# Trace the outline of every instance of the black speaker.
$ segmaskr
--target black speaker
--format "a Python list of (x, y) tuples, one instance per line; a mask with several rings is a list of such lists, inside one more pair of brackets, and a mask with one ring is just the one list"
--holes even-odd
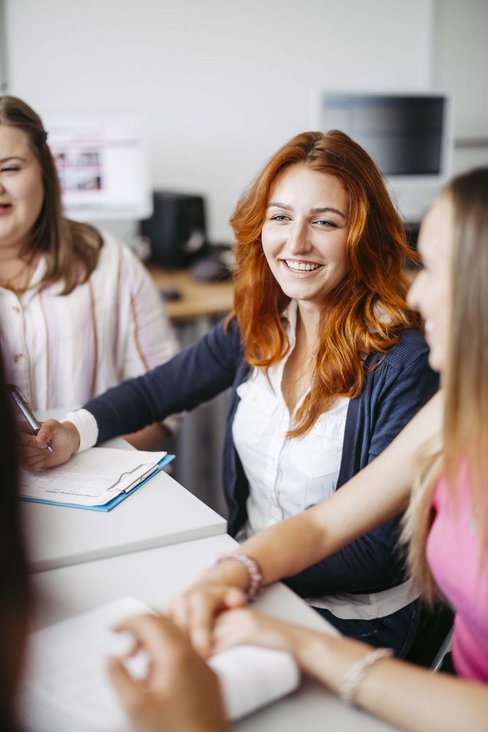
[(205, 205), (203, 197), (189, 194), (161, 191), (153, 191), (153, 216), (140, 222), (140, 233), (149, 240), (151, 253), (150, 258), (153, 263), (168, 267), (181, 268), (186, 267), (207, 252), (208, 246), (206, 228)]

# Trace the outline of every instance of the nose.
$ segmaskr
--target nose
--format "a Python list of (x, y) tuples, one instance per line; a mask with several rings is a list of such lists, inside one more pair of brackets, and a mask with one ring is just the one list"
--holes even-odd
[(296, 255), (310, 251), (312, 245), (308, 238), (306, 223), (295, 220), (288, 231), (287, 247), (290, 253)]

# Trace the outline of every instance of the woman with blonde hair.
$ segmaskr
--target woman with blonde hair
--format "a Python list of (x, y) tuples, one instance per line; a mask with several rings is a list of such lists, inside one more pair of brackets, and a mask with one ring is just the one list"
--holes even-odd
[[(138, 375), (173, 356), (179, 350), (176, 337), (164, 313), (160, 298), (148, 273), (128, 247), (108, 232), (102, 233), (90, 225), (69, 220), (63, 215), (59, 179), (42, 120), (24, 101), (11, 96), (1, 96), (0, 103), (0, 336), (8, 382), (17, 384), (34, 410), (42, 412), (72, 408), (128, 377)], [(165, 425), (155, 424), (130, 440), (139, 447), (158, 448), (166, 433)]]
[[(74, 451), (105, 440), (122, 430), (132, 431), (174, 412), (192, 408), (232, 386), (232, 393), (224, 447), (224, 485), (229, 511), (229, 531), (242, 540), (285, 518), (299, 514), (333, 493), (382, 451), (436, 390), (437, 380), (427, 363), (427, 346), (417, 328), (419, 321), (406, 305), (407, 282), (403, 267), (411, 253), (406, 243), (403, 225), (388, 195), (381, 174), (365, 150), (340, 131), (303, 133), (293, 138), (274, 155), (239, 202), (231, 221), (236, 237), (235, 305), (231, 316), (197, 343), (168, 363), (89, 402), (62, 425), (48, 421), (32, 444), (31, 465), (41, 468), (67, 461)], [(400, 655), (407, 652), (415, 634), (419, 609), (409, 583), (405, 581), (403, 557), (394, 550), (399, 518), (390, 517), (388, 522), (289, 581), (291, 586), (345, 633), (394, 646)], [(48, 439), (53, 439), (53, 455), (41, 449)]]

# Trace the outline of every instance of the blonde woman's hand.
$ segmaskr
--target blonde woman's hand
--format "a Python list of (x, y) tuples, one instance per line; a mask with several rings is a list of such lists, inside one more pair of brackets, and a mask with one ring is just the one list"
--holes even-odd
[(165, 614), (175, 623), (192, 644), (194, 648), (203, 658), (207, 658), (213, 651), (214, 642), (213, 637), (214, 625), (218, 616), (224, 611), (245, 605), (247, 601), (245, 593), (236, 587), (223, 584), (201, 581), (173, 600), (169, 607), (165, 610)]
[(233, 646), (250, 644), (277, 650), (285, 651), (292, 654), (303, 672), (313, 673), (318, 651), (319, 655), (323, 651), (324, 641), (335, 638), (334, 634), (328, 635), (326, 630), (322, 633), (297, 625), (280, 620), (249, 608), (241, 608), (223, 613), (217, 619), (214, 631), (214, 652), (217, 653)]
[(18, 436), (21, 461), (24, 467), (34, 471), (53, 467), (67, 462), (78, 449), (80, 442), (80, 438), (77, 428), (70, 422), (61, 422), (51, 419), (42, 423), (37, 435), (32, 434), (26, 424), (19, 423)]
[(222, 613), (216, 620), (214, 632), (215, 643), (214, 651), (219, 652), (237, 645), (250, 644), (292, 652), (295, 638), (295, 632), (298, 627), (249, 608), (240, 608)]
[(170, 620), (162, 616), (146, 615), (131, 619), (119, 625), (116, 630), (130, 633), (134, 639), (134, 647), (131, 653), (142, 651), (148, 659), (147, 673), (144, 679), (135, 679), (128, 672), (121, 660), (113, 659), (109, 667), (110, 676), (123, 708), (138, 732), (174, 732), (179, 729), (188, 732), (224, 732), (228, 729), (218, 679), (208, 666), (195, 652), (187, 640)]

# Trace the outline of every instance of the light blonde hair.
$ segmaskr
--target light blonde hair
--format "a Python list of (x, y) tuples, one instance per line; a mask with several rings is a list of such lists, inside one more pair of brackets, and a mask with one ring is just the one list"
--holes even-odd
[(62, 216), (61, 189), (53, 157), (47, 142), (48, 135), (39, 116), (32, 108), (20, 99), (12, 96), (0, 96), (0, 124), (22, 130), (28, 137), (30, 148), (40, 163), (44, 195), (42, 207), (38, 217), (34, 224), (23, 255), (33, 255), (42, 254), (46, 256), (47, 266), (41, 284), (48, 284), (63, 281), (64, 287), (61, 294), (68, 294), (79, 284), (88, 280), (98, 263), (99, 253), (103, 243), (100, 233), (90, 225), (69, 220)]
[(442, 378), (445, 398), (442, 434), (430, 441), (419, 453), (419, 470), (410, 505), (405, 517), (403, 537), (409, 540), (408, 559), (412, 576), (428, 601), (433, 602), (440, 595), (428, 566), (426, 556), (426, 544), (433, 518), (432, 509), (432, 497), (440, 475), (446, 479), (454, 505), (457, 497), (456, 485), (460, 470), (466, 468), (480, 543), (480, 554), (488, 549), (488, 260), (488, 166), (456, 177), (446, 188), (443, 194), (451, 204), (452, 227), (452, 244), (450, 261), (451, 317), (446, 365)]

